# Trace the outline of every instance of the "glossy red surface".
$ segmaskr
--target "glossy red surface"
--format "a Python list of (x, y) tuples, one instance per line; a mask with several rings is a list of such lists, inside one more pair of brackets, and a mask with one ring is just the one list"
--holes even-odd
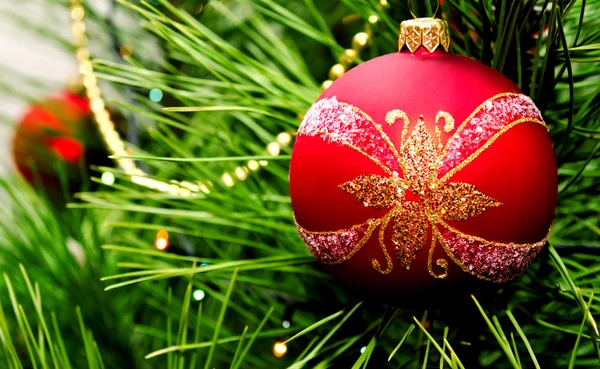
[[(441, 110), (453, 115), (457, 127), (483, 102), (501, 92), (520, 92), (512, 82), (494, 70), (474, 60), (441, 51), (431, 54), (421, 49), (417, 53), (401, 52), (380, 57), (358, 66), (338, 79), (320, 98), (336, 97), (340, 101), (356, 106), (381, 125), (396, 147), (400, 145), (402, 125), (385, 125), (385, 116), (390, 110), (399, 109), (405, 111), (413, 125), (422, 114), (432, 137), (435, 133), (435, 116)], [(477, 189), (503, 203), (501, 207), (489, 209), (482, 214), (463, 222), (452, 222), (451, 225), (468, 234), (499, 242), (532, 243), (544, 238), (552, 222), (557, 194), (557, 169), (551, 142), (546, 128), (536, 123), (523, 123), (506, 132), (472, 162), (452, 177), (449, 182), (465, 182), (475, 185)], [(382, 169), (354, 150), (332, 143), (327, 143), (318, 137), (299, 136), (294, 146), (290, 174), (291, 197), (296, 220), (308, 231), (333, 231), (346, 228), (386, 214), (390, 209), (378, 210), (367, 208), (343, 191), (337, 186), (367, 172), (386, 176)], [(395, 264), (391, 274), (383, 275), (372, 268), (371, 259), (384, 261), (376, 233), (363, 248), (349, 260), (341, 264), (325, 267), (343, 283), (358, 292), (379, 297), (392, 297), (398, 294), (465, 287), (476, 278), (465, 273), (447, 257), (442, 247), (438, 246), (434, 258), (446, 258), (450, 264), (448, 278), (441, 280), (432, 278), (427, 271), (427, 252), (429, 245), (419, 253), (413, 267), (407, 272), (398, 265), (391, 241), (391, 226), (386, 232), (386, 247)], [(453, 132), (447, 134), (442, 131), (442, 143), (446, 142)]]

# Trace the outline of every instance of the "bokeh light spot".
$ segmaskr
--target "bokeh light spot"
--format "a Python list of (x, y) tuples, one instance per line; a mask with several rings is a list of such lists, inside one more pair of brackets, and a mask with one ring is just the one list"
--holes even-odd
[(150, 90), (149, 95), (150, 100), (154, 102), (159, 102), (161, 101), (163, 97), (163, 93), (160, 89), (154, 88)]

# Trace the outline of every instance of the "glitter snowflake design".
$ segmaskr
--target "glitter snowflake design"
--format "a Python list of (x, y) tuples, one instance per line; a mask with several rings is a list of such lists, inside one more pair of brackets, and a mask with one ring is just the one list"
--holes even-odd
[[(385, 267), (376, 259), (371, 260), (373, 267), (382, 274), (391, 273), (394, 264), (388, 253), (384, 234), (388, 226), (392, 228), (392, 241), (397, 261), (404, 270), (410, 269), (418, 254), (430, 242), (428, 257), (428, 271), (434, 278), (446, 278), (448, 270), (448, 261), (442, 258), (435, 261), (438, 271), (434, 270), (434, 248), (440, 243), (449, 257), (465, 271), (482, 279), (498, 282), (511, 280), (522, 273), (541, 249), (546, 239), (533, 244), (504, 244), (465, 234), (450, 226), (446, 221), (466, 221), (502, 204), (468, 183), (450, 181), (451, 177), (467, 165), (504, 133), (520, 123), (529, 122), (544, 125), (539, 111), (528, 97), (520, 94), (500, 94), (486, 101), (455, 130), (454, 118), (448, 113), (440, 111), (436, 118), (435, 139), (429, 132), (422, 117), (412, 126), (406, 113), (400, 110), (394, 110), (388, 113), (385, 120), (388, 125), (403, 123), (402, 140), (398, 148), (393, 144), (380, 125), (356, 107), (340, 102), (335, 97), (319, 100), (307, 114), (297, 134), (319, 137), (327, 142), (346, 146), (358, 152), (383, 169), (386, 176), (366, 173), (338, 187), (368, 207), (389, 210), (382, 218), (369, 220), (352, 228), (328, 232), (310, 232), (297, 224), (301, 235), (310, 250), (320, 262), (336, 265), (350, 259), (371, 238), (377, 227), (379, 241), (385, 261)], [(455, 131), (444, 147), (441, 142), (441, 129), (448, 133)]]

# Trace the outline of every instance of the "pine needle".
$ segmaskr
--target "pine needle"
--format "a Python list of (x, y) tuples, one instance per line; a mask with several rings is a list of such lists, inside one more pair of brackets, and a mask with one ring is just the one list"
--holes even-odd
[(448, 356), (442, 348), (433, 338), (430, 334), (417, 319), (413, 315), (413, 319), (416, 324), (425, 335), (428, 339), (428, 341), (432, 343), (446, 361), (451, 367), (458, 365), (461, 369), (465, 369), (461, 361), (455, 355), (448, 342), (446, 340), (445, 345), (449, 347), (451, 351), (451, 357)]

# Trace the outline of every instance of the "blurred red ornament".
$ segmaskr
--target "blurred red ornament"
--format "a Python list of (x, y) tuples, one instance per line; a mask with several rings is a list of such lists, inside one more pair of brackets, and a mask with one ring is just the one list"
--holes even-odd
[(16, 127), (13, 143), (13, 151), (14, 161), (19, 172), (30, 182), (34, 182), (37, 175), (46, 188), (59, 184), (58, 171), (60, 166), (64, 167), (70, 182), (81, 180), (81, 172), (80, 165), (90, 158), (90, 153), (95, 152), (98, 157), (96, 164), (104, 164), (106, 156), (94, 125), (90, 105), (87, 99), (67, 91), (56, 96), (47, 98), (31, 106)]
[(79, 161), (82, 156), (83, 152), (83, 148), (80, 142), (73, 138), (67, 137), (65, 138), (58, 138), (50, 140), (49, 145), (59, 156), (67, 162), (75, 163)]
[[(545, 244), (553, 216), (557, 194), (557, 169), (550, 137), (538, 109), (513, 83), (496, 71), (472, 59), (448, 53), (447, 25), (441, 20), (417, 19), (404, 24), (401, 45), (410, 49), (377, 58), (359, 66), (344, 75), (325, 91), (309, 111), (299, 129), (291, 160), (290, 181), (292, 205), (300, 234), (311, 252), (335, 277), (358, 292), (381, 298), (396, 297), (403, 293), (451, 290), (477, 278), (494, 282), (506, 282), (522, 274)], [(421, 33), (422, 24), (437, 32), (431, 37)]]

